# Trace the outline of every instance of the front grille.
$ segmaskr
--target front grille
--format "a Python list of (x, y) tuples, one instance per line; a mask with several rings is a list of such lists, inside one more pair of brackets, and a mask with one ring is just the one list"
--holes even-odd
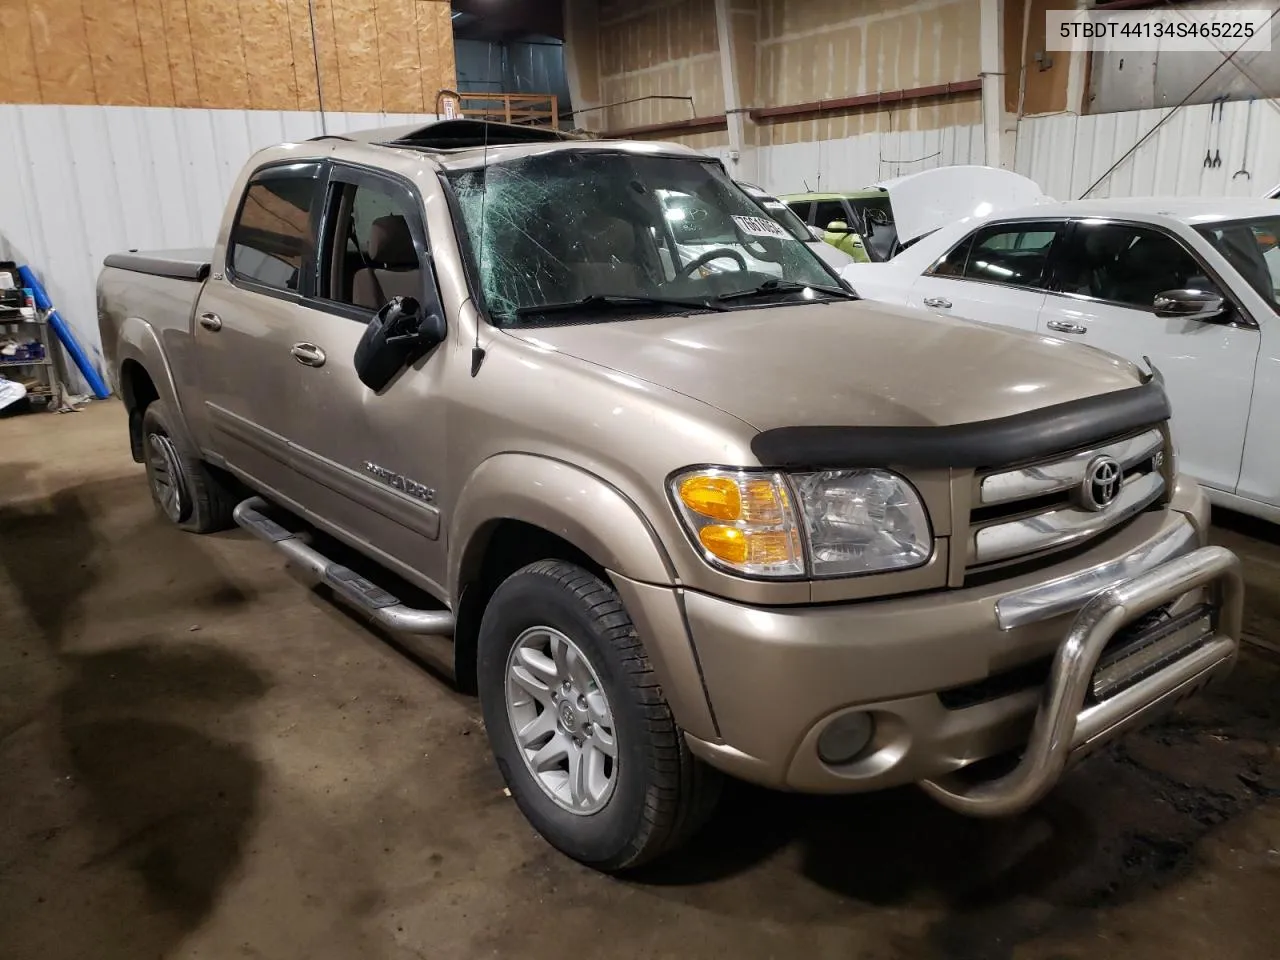
[(1165, 440), (1161, 431), (1155, 428), (1035, 463), (981, 471), (974, 476), (965, 571), (976, 573), (1075, 548), (1113, 530), (1163, 498), (1167, 489), (1162, 465)]

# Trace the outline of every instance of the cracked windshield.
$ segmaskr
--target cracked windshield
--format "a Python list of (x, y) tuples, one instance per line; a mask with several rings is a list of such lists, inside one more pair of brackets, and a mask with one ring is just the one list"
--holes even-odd
[(646, 312), (733, 309), (760, 303), (812, 301), (850, 296), (802, 242), (769, 217), (714, 164), (696, 159), (631, 155), (598, 151), (558, 151), (451, 174), (489, 315), (497, 325), (545, 322), (543, 316), (575, 306), (636, 308)]

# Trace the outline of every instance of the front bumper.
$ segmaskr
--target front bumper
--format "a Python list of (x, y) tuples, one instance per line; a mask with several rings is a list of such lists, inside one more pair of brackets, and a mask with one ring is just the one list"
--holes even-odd
[[(687, 591), (683, 598), (684, 614), (713, 716), (714, 730), (687, 731), (692, 751), (732, 775), (774, 787), (809, 792), (855, 792), (917, 782), (941, 801), (970, 813), (996, 815), (1026, 808), (1054, 784), (1069, 761), (1156, 714), (1229, 667), (1237, 650), (1242, 605), (1238, 562), (1227, 550), (1203, 547), (1208, 510), (1198, 487), (1180, 483), (1172, 510), (1144, 514), (1123, 530), (1071, 561), (998, 584), (862, 603), (798, 608), (757, 608)], [(1116, 632), (1157, 607), (1177, 616), (1209, 600), (1212, 629), (1112, 695), (1086, 702), (1099, 655)], [(847, 762), (828, 764), (819, 756), (818, 741), (830, 724), (855, 711), (872, 715), (875, 734), (865, 750)], [(1042, 662), (1042, 679), (960, 702), (947, 693), (975, 687)], [(1015, 751), (1023, 756), (1014, 772), (997, 780), (971, 781), (956, 774), (977, 761)]]

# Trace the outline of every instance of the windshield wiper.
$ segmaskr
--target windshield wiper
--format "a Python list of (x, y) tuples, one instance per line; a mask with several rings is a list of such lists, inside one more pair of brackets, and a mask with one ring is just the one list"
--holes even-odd
[(723, 311), (727, 308), (717, 303), (704, 300), (685, 299), (643, 295), (592, 294), (577, 300), (516, 307), (515, 315), (520, 317), (547, 313), (564, 312), (605, 307), (626, 307), (650, 305), (671, 306), (687, 309)]
[(786, 280), (770, 279), (753, 288), (718, 295), (715, 299), (720, 302), (781, 293), (799, 292), (807, 289), (815, 292), (845, 299), (857, 300), (861, 298), (850, 290), (826, 285), (806, 284)]

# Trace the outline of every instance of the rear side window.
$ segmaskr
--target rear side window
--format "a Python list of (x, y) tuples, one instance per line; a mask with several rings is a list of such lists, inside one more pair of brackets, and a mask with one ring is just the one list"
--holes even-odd
[(953, 253), (963, 250), (967, 252), (962, 265), (946, 258), (935, 267), (934, 273), (945, 272), (968, 279), (1014, 286), (1039, 288), (1046, 285), (1049, 259), (1062, 232), (1060, 224), (1035, 224), (1001, 225), (984, 228), (960, 245)]
[(848, 226), (848, 215), (842, 202), (838, 200), (817, 201), (814, 217), (815, 225), (824, 229), (834, 222), (843, 222)]
[(812, 224), (813, 222), (810, 216), (812, 209), (812, 201), (808, 200), (789, 202), (787, 205), (796, 215), (799, 219), (807, 224)]
[(307, 265), (312, 262), (315, 243), (313, 216), (315, 211), (319, 166), (315, 164), (300, 164), (261, 170), (250, 180), (230, 236), (228, 263), (233, 277), (283, 291), (298, 291)]

